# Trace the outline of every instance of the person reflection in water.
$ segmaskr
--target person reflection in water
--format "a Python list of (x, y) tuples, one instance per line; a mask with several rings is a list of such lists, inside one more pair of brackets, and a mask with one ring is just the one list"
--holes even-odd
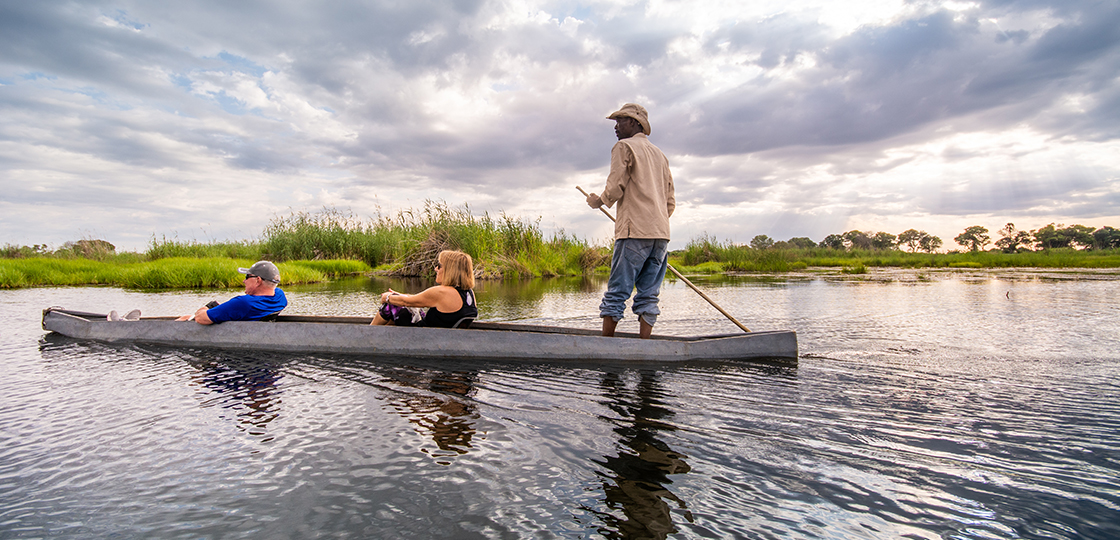
[[(256, 361), (245, 358), (203, 358), (191, 362), (199, 371), (191, 379), (207, 391), (200, 404), (203, 408), (216, 407), (222, 417), (235, 420), (242, 430), (253, 436), (267, 435), (267, 426), (280, 415), (281, 402), (279, 386), (283, 373), (268, 361)], [(263, 442), (272, 440), (266, 437)]]
[(417, 431), (431, 436), (439, 451), (421, 450), (437, 458), (466, 454), (472, 447), (472, 440), (476, 433), (475, 423), (480, 416), (471, 399), (476, 377), (474, 372), (444, 372), (423, 370), (419, 372), (410, 372), (394, 378), (400, 383), (433, 393), (424, 395), (407, 394), (391, 402), (403, 417), (417, 426)]
[(635, 391), (630, 391), (617, 372), (604, 375), (602, 385), (611, 401), (609, 406), (619, 417), (619, 425), (614, 431), (620, 435), (621, 446), (617, 456), (605, 456), (602, 461), (593, 460), (607, 470), (601, 473), (607, 508), (621, 509), (625, 519), (608, 512), (595, 512), (616, 533), (607, 536), (628, 539), (666, 538), (677, 530), (673, 523), (670, 501), (683, 510), (685, 519), (693, 521), (685, 502), (667, 488), (672, 482), (667, 475), (688, 473), (691, 469), (683, 455), (674, 451), (656, 436), (660, 431), (673, 431), (672, 425), (661, 422), (674, 414), (656, 399), (662, 392), (655, 373), (642, 372)]

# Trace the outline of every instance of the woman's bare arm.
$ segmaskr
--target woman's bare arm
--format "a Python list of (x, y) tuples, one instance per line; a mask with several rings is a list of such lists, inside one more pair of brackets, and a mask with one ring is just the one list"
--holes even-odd
[(462, 300), (458, 293), (453, 287), (437, 285), (414, 295), (399, 294), (387, 296), (389, 304), (407, 307), (429, 308), (434, 307), (443, 313), (451, 313), (459, 310), (462, 306)]

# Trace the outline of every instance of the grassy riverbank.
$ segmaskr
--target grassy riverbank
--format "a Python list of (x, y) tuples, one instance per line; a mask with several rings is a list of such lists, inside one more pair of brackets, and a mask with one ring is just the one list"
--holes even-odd
[(1068, 248), (1014, 253), (991, 252), (925, 253), (912, 253), (895, 250), (834, 249), (817, 247), (809, 248), (755, 249), (751, 247), (720, 243), (707, 238), (691, 241), (686, 248), (673, 254), (673, 260), (679, 271), (696, 273), (749, 272), (784, 272), (802, 270), (811, 267), (843, 267), (846, 272), (860, 273), (871, 267), (933, 268), (1120, 268), (1120, 250), (1077, 250)]
[[(40, 257), (34, 258), (0, 260), (0, 288), (15, 288), (45, 286), (101, 285), (140, 289), (240, 287), (244, 276), (236, 270), (240, 267), (250, 267), (256, 259), (238, 259), (211, 257), (198, 258), (172, 257), (153, 261), (129, 262), (127, 257), (117, 260), (64, 259)], [(370, 267), (361, 261), (340, 260), (296, 261), (278, 263), (284, 284), (321, 282), (336, 276), (370, 271)]]
[(266, 228), (261, 240), (205, 243), (154, 238), (144, 253), (116, 253), (110, 243), (97, 240), (78, 241), (49, 252), (45, 246), (5, 246), (0, 253), (0, 289), (57, 285), (109, 285), (133, 288), (195, 288), (241, 286), (241, 276), (235, 269), (249, 266), (258, 259), (278, 262), (285, 284), (324, 281), (333, 276), (375, 271), (396, 276), (433, 276), (437, 253), (448, 248), (471, 254), (479, 277), (513, 279), (537, 276), (582, 275), (609, 262), (609, 248), (596, 247), (560, 232), (546, 240), (537, 223), (505, 216), (473, 216), (467, 208), (454, 209), (445, 204), (429, 202), (422, 210), (401, 211), (396, 216), (361, 220), (331, 209), (315, 214), (301, 212), (274, 219)]
[[(467, 207), (455, 209), (443, 203), (428, 202), (422, 210), (409, 210), (364, 221), (331, 209), (316, 214), (300, 212), (272, 220), (259, 240), (203, 243), (153, 238), (145, 253), (117, 253), (109, 242), (83, 239), (50, 252), (45, 245), (0, 247), (0, 288), (64, 285), (108, 285), (142, 289), (173, 288), (240, 287), (242, 277), (235, 270), (260, 259), (278, 262), (286, 284), (325, 281), (335, 276), (375, 271), (387, 275), (432, 277), (437, 252), (446, 249), (459, 249), (471, 255), (480, 278), (513, 279), (540, 276), (569, 276), (608, 271), (610, 247), (593, 246), (561, 231), (546, 240), (537, 223), (507, 216), (472, 215)], [(869, 267), (931, 268), (1120, 268), (1120, 250), (1053, 249), (1013, 253), (991, 252), (910, 253), (894, 249), (872, 250), (848, 248), (793, 247), (793, 239), (784, 246), (759, 249), (704, 237), (690, 241), (685, 249), (671, 253), (671, 263), (684, 273), (787, 272), (816, 267), (841, 267), (845, 273), (865, 273)]]

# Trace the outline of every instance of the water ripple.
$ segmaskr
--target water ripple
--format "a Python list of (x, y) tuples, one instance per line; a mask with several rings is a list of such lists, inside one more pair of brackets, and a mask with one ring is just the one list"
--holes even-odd
[[(0, 381), (0, 537), (259, 538), (434, 538), (1112, 538), (1120, 535), (1120, 393), (1116, 346), (1116, 281), (1008, 282), (975, 279), (926, 283), (830, 283), (734, 284), (714, 289), (720, 302), (765, 327), (797, 327), (806, 354), (794, 365), (617, 366), (267, 354), (88, 343), (43, 335), (34, 312), (53, 295), (43, 291), (0, 292), (4, 302), (25, 306), (0, 346), (6, 370)], [(504, 298), (505, 314), (595, 325), (593, 291), (574, 284), (543, 300), (554, 312)], [(665, 288), (666, 301), (694, 310), (688, 318), (668, 313), (662, 322), (685, 334), (732, 330), (675, 285)], [(181, 298), (98, 289), (56, 295), (115, 306), (195, 304), (209, 292)], [(1068, 327), (1088, 319), (1096, 332), (1021, 334), (1022, 346), (1009, 354), (1008, 323), (1039, 329)], [(344, 313), (369, 298), (327, 290), (310, 306), (330, 306)]]

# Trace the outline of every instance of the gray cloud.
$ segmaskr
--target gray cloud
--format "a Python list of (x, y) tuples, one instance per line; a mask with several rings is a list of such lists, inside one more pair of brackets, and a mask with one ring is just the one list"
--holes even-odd
[[(1110, 3), (989, 1), (961, 11), (935, 5), (839, 33), (811, 10), (790, 9), (763, 17), (729, 15), (698, 30), (688, 12), (659, 13), (646, 4), (537, 5), (541, 14), (510, 11), (504, 4), (480, 0), (465, 2), (331, 2), (318, 7), (296, 2), (101, 3), (9, 2), (0, 7), (0, 172), (8, 211), (34, 223), (41, 208), (80, 208), (55, 235), (137, 209), (133, 225), (158, 234), (168, 229), (160, 215), (190, 221), (191, 206), (164, 202), (167, 191), (211, 209), (233, 194), (224, 192), (231, 184), (271, 184), (276, 191), (254, 219), (213, 216), (208, 234), (238, 234), (268, 221), (270, 211), (369, 204), (372, 197), (390, 206), (413, 203), (433, 194), (493, 209), (524, 208), (558, 224), (571, 221), (590, 232), (593, 221), (569, 217), (580, 201), (547, 201), (548, 192), (604, 175), (614, 134), (604, 115), (626, 101), (642, 101), (650, 108), (655, 140), (674, 160), (682, 222), (703, 223), (688, 208), (719, 208), (758, 216), (720, 230), (740, 234), (805, 235), (857, 215), (881, 215), (885, 223), (901, 214), (956, 217), (1010, 215), (1104, 219), (1117, 214), (1118, 165), (1098, 156), (1115, 150), (1120, 121), (1120, 8)], [(4, 242), (35, 243), (35, 226), (21, 227), (6, 217)], [(966, 137), (971, 133), (1010, 138), (1019, 131), (1035, 143), (987, 143)], [(989, 177), (973, 173), (980, 163), (1006, 172)], [(65, 193), (56, 189), (61, 177), (73, 184)]]

